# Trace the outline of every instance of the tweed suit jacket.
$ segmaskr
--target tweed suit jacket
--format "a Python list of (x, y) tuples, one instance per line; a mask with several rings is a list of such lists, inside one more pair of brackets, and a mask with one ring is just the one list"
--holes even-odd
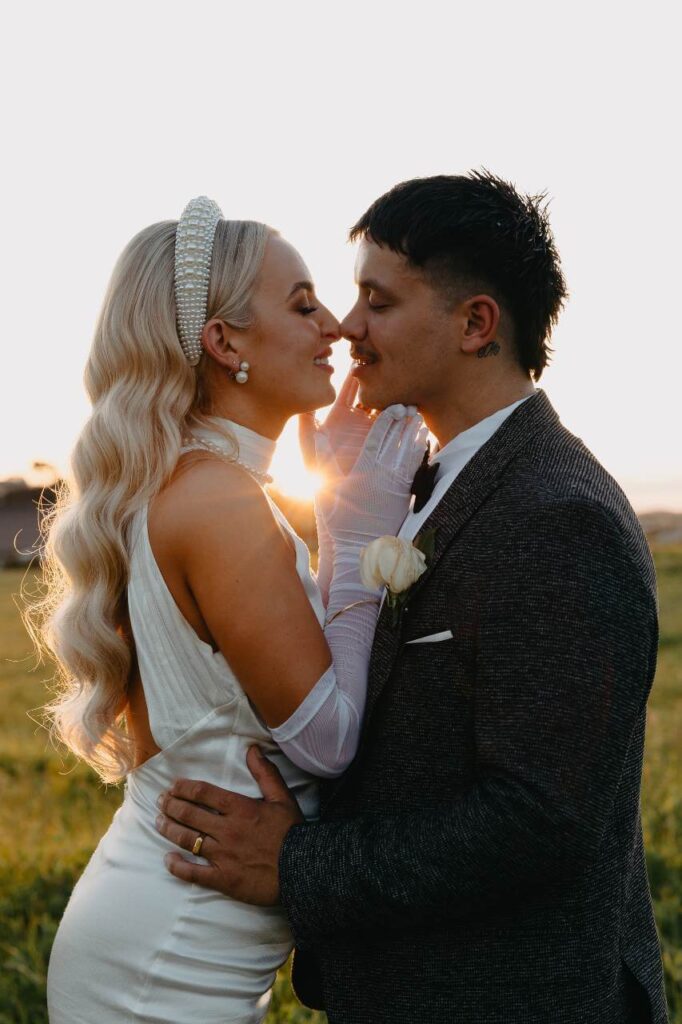
[[(446, 1024), (663, 1024), (667, 1020), (660, 953), (646, 872), (639, 808), (646, 706), (655, 671), (658, 635), (655, 575), (645, 537), (625, 496), (583, 444), (563, 427), (545, 394), (540, 390), (516, 410), (464, 468), (423, 527), (436, 529), (434, 558), (410, 593), (399, 625), (393, 628), (386, 606), (379, 617), (370, 666), (367, 706), (358, 755), (344, 776), (325, 786), (320, 822), (297, 825), (287, 834), (280, 858), (281, 894), (297, 944), (292, 981), (301, 1001), (326, 1010), (331, 1024)], [(450, 630), (452, 639), (412, 644), (411, 640)]]

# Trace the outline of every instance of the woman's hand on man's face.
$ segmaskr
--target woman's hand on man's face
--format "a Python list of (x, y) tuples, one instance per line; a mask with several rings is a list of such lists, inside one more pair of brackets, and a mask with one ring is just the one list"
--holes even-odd
[(329, 476), (333, 464), (333, 472), (345, 476), (350, 472), (360, 453), (375, 418), (374, 411), (365, 409), (355, 403), (358, 390), (358, 381), (349, 372), (323, 425), (318, 424), (313, 413), (299, 415), (299, 438), (305, 465), (312, 471)]

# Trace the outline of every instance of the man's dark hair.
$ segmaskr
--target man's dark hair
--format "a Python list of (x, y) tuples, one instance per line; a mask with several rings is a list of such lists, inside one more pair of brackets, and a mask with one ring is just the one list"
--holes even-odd
[(484, 170), (461, 176), (440, 175), (401, 182), (374, 202), (349, 232), (352, 241), (365, 237), (406, 257), (409, 264), (423, 270), (433, 285), (448, 295), (462, 297), (462, 287), (488, 293), (512, 319), (516, 352), (523, 367), (538, 381), (550, 357), (549, 339), (567, 294), (566, 286), (548, 219), (546, 195), (529, 196), (519, 193), (513, 185)]

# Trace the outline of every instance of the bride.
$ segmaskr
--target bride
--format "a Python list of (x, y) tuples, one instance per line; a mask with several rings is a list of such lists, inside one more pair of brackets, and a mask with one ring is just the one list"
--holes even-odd
[[(310, 572), (308, 551), (264, 489), (276, 440), (289, 416), (326, 406), (334, 397), (328, 360), (339, 333), (337, 321), (316, 297), (309, 273), (296, 250), (265, 224), (224, 220), (216, 204), (202, 196), (188, 204), (180, 220), (154, 224), (134, 237), (117, 262), (101, 312), (85, 374), (93, 412), (73, 451), (73, 484), (51, 517), (44, 561), (48, 588), (40, 613), (42, 640), (59, 663), (61, 686), (49, 709), (57, 736), (110, 783), (125, 778), (125, 798), (72, 894), (54, 943), (48, 974), (48, 1005), (51, 1024), (120, 1024), (124, 1021), (172, 1024), (254, 1024), (264, 1018), (275, 973), (293, 945), (282, 909), (251, 906), (184, 884), (164, 870), (163, 857), (174, 847), (154, 829), (158, 796), (179, 776), (197, 776), (250, 797), (261, 796), (244, 760), (254, 742), (274, 761), (307, 817), (316, 815), (317, 779), (341, 774), (355, 755), (364, 706), (367, 665), (379, 601), (360, 581), (359, 553), (376, 536), (396, 532), (408, 508), (410, 483), (424, 450), (424, 428), (412, 409), (394, 406), (374, 419), (353, 407), (353, 383), (346, 384), (317, 439), (330, 482), (319, 500), (320, 563), (317, 579)], [(204, 837), (197, 833), (193, 854), (200, 860)]]

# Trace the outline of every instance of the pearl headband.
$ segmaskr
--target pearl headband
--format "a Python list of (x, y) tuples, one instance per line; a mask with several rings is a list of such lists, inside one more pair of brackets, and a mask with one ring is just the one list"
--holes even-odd
[(184, 209), (177, 226), (175, 248), (175, 268), (174, 281), (178, 332), (182, 349), (190, 365), (197, 365), (202, 354), (201, 333), (206, 320), (211, 257), (216, 227), (223, 215), (217, 204), (204, 195), (190, 201)]

